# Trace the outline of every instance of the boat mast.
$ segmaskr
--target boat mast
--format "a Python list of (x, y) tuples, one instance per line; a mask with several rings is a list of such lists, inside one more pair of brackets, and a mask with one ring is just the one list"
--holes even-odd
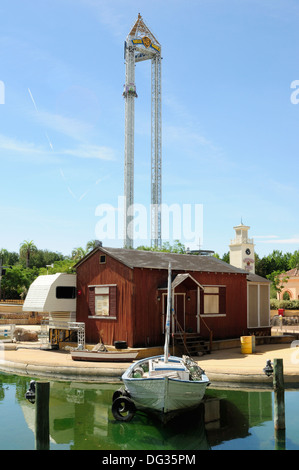
[(172, 293), (171, 292), (171, 263), (169, 263), (168, 270), (168, 285), (167, 306), (166, 322), (165, 327), (165, 335), (164, 356), (164, 362), (167, 363), (168, 361), (169, 349), (170, 329), (170, 318)]

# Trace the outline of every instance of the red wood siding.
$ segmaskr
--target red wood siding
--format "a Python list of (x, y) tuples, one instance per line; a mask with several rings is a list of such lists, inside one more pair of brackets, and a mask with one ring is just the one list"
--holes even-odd
[[(132, 274), (132, 270), (110, 257), (106, 255), (106, 263), (100, 264), (99, 259), (102, 252), (97, 252), (77, 267), (77, 287), (82, 293), (77, 299), (77, 321), (81, 322), (85, 322), (86, 338), (86, 342), (94, 344), (98, 343), (101, 336), (105, 344), (109, 345), (113, 345), (115, 341), (127, 341), (129, 346), (133, 346), (132, 308), (132, 297), (133, 293)], [(94, 300), (89, 299), (89, 285), (107, 285), (115, 284), (116, 286), (109, 289), (109, 307), (113, 309), (115, 314), (110, 310), (110, 316), (116, 316), (116, 320), (108, 318), (90, 318), (89, 308), (94, 308)], [(93, 307), (88, 304), (91, 300)]]
[[(136, 346), (153, 345), (162, 345), (164, 341), (162, 331), (162, 297), (161, 292), (158, 291), (158, 287), (166, 283), (168, 274), (167, 270), (134, 268), (134, 277), (135, 293), (134, 297), (135, 301), (134, 318), (134, 341)], [(160, 301), (157, 299), (160, 294)]]
[[(213, 331), (213, 338), (217, 339), (234, 338), (246, 334), (247, 330), (247, 284), (246, 275), (238, 274), (216, 273), (192, 273), (192, 276), (199, 281), (201, 285), (217, 285), (226, 287), (226, 297), (225, 316), (216, 316), (202, 315), (208, 327)], [(201, 320), (200, 329), (201, 336), (208, 338), (208, 330)], [(221, 311), (223, 310), (224, 306), (220, 305)]]

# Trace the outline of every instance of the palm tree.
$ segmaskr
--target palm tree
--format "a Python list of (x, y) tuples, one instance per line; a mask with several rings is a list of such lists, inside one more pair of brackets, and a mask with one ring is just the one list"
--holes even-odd
[(86, 255), (86, 250), (85, 250), (81, 247), (77, 247), (72, 250), (71, 256), (74, 261), (78, 261)]
[(99, 246), (100, 246), (100, 242), (97, 240), (91, 240), (86, 244), (86, 248), (84, 251), (84, 248), (80, 247), (75, 248), (72, 250), (71, 257), (74, 261), (78, 261), (81, 259), (96, 247)]
[(26, 267), (29, 267), (30, 258), (31, 254), (37, 251), (37, 248), (32, 240), (31, 241), (27, 241), (25, 240), (20, 246), (20, 256), (26, 258)]
[(89, 240), (91, 241), (87, 242), (86, 247), (86, 252), (92, 251), (92, 250), (98, 246), (102, 245), (101, 244), (98, 240)]
[(8, 255), (8, 251), (5, 249), (1, 249), (0, 252), (0, 264), (6, 263), (7, 261)]

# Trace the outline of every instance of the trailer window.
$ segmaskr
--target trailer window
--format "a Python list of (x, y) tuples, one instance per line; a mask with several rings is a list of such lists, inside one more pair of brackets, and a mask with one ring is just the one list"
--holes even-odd
[(56, 298), (59, 299), (75, 299), (76, 297), (76, 288), (72, 286), (57, 286), (56, 289)]

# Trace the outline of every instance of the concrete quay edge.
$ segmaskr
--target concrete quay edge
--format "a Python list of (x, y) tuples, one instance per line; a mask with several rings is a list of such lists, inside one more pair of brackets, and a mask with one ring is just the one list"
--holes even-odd
[[(291, 337), (289, 343), (271, 344), (265, 344), (257, 345), (254, 354), (242, 354), (239, 347), (213, 350), (210, 354), (192, 357), (202, 369), (204, 369), (211, 382), (211, 387), (221, 387), (225, 384), (231, 387), (252, 388), (260, 387), (265, 388), (272, 387), (272, 377), (267, 377), (262, 370), (266, 365), (268, 358), (273, 362), (275, 358), (282, 358), (284, 365), (284, 379), (286, 388), (299, 388), (299, 348), (292, 347)], [(121, 377), (124, 371), (129, 367), (130, 363), (103, 363), (72, 361), (70, 353), (52, 350), (46, 351), (40, 349), (40, 345), (17, 345), (13, 343), (4, 343), (0, 352), (0, 370), (9, 373), (65, 381), (102, 382), (110, 382), (121, 383)]]

